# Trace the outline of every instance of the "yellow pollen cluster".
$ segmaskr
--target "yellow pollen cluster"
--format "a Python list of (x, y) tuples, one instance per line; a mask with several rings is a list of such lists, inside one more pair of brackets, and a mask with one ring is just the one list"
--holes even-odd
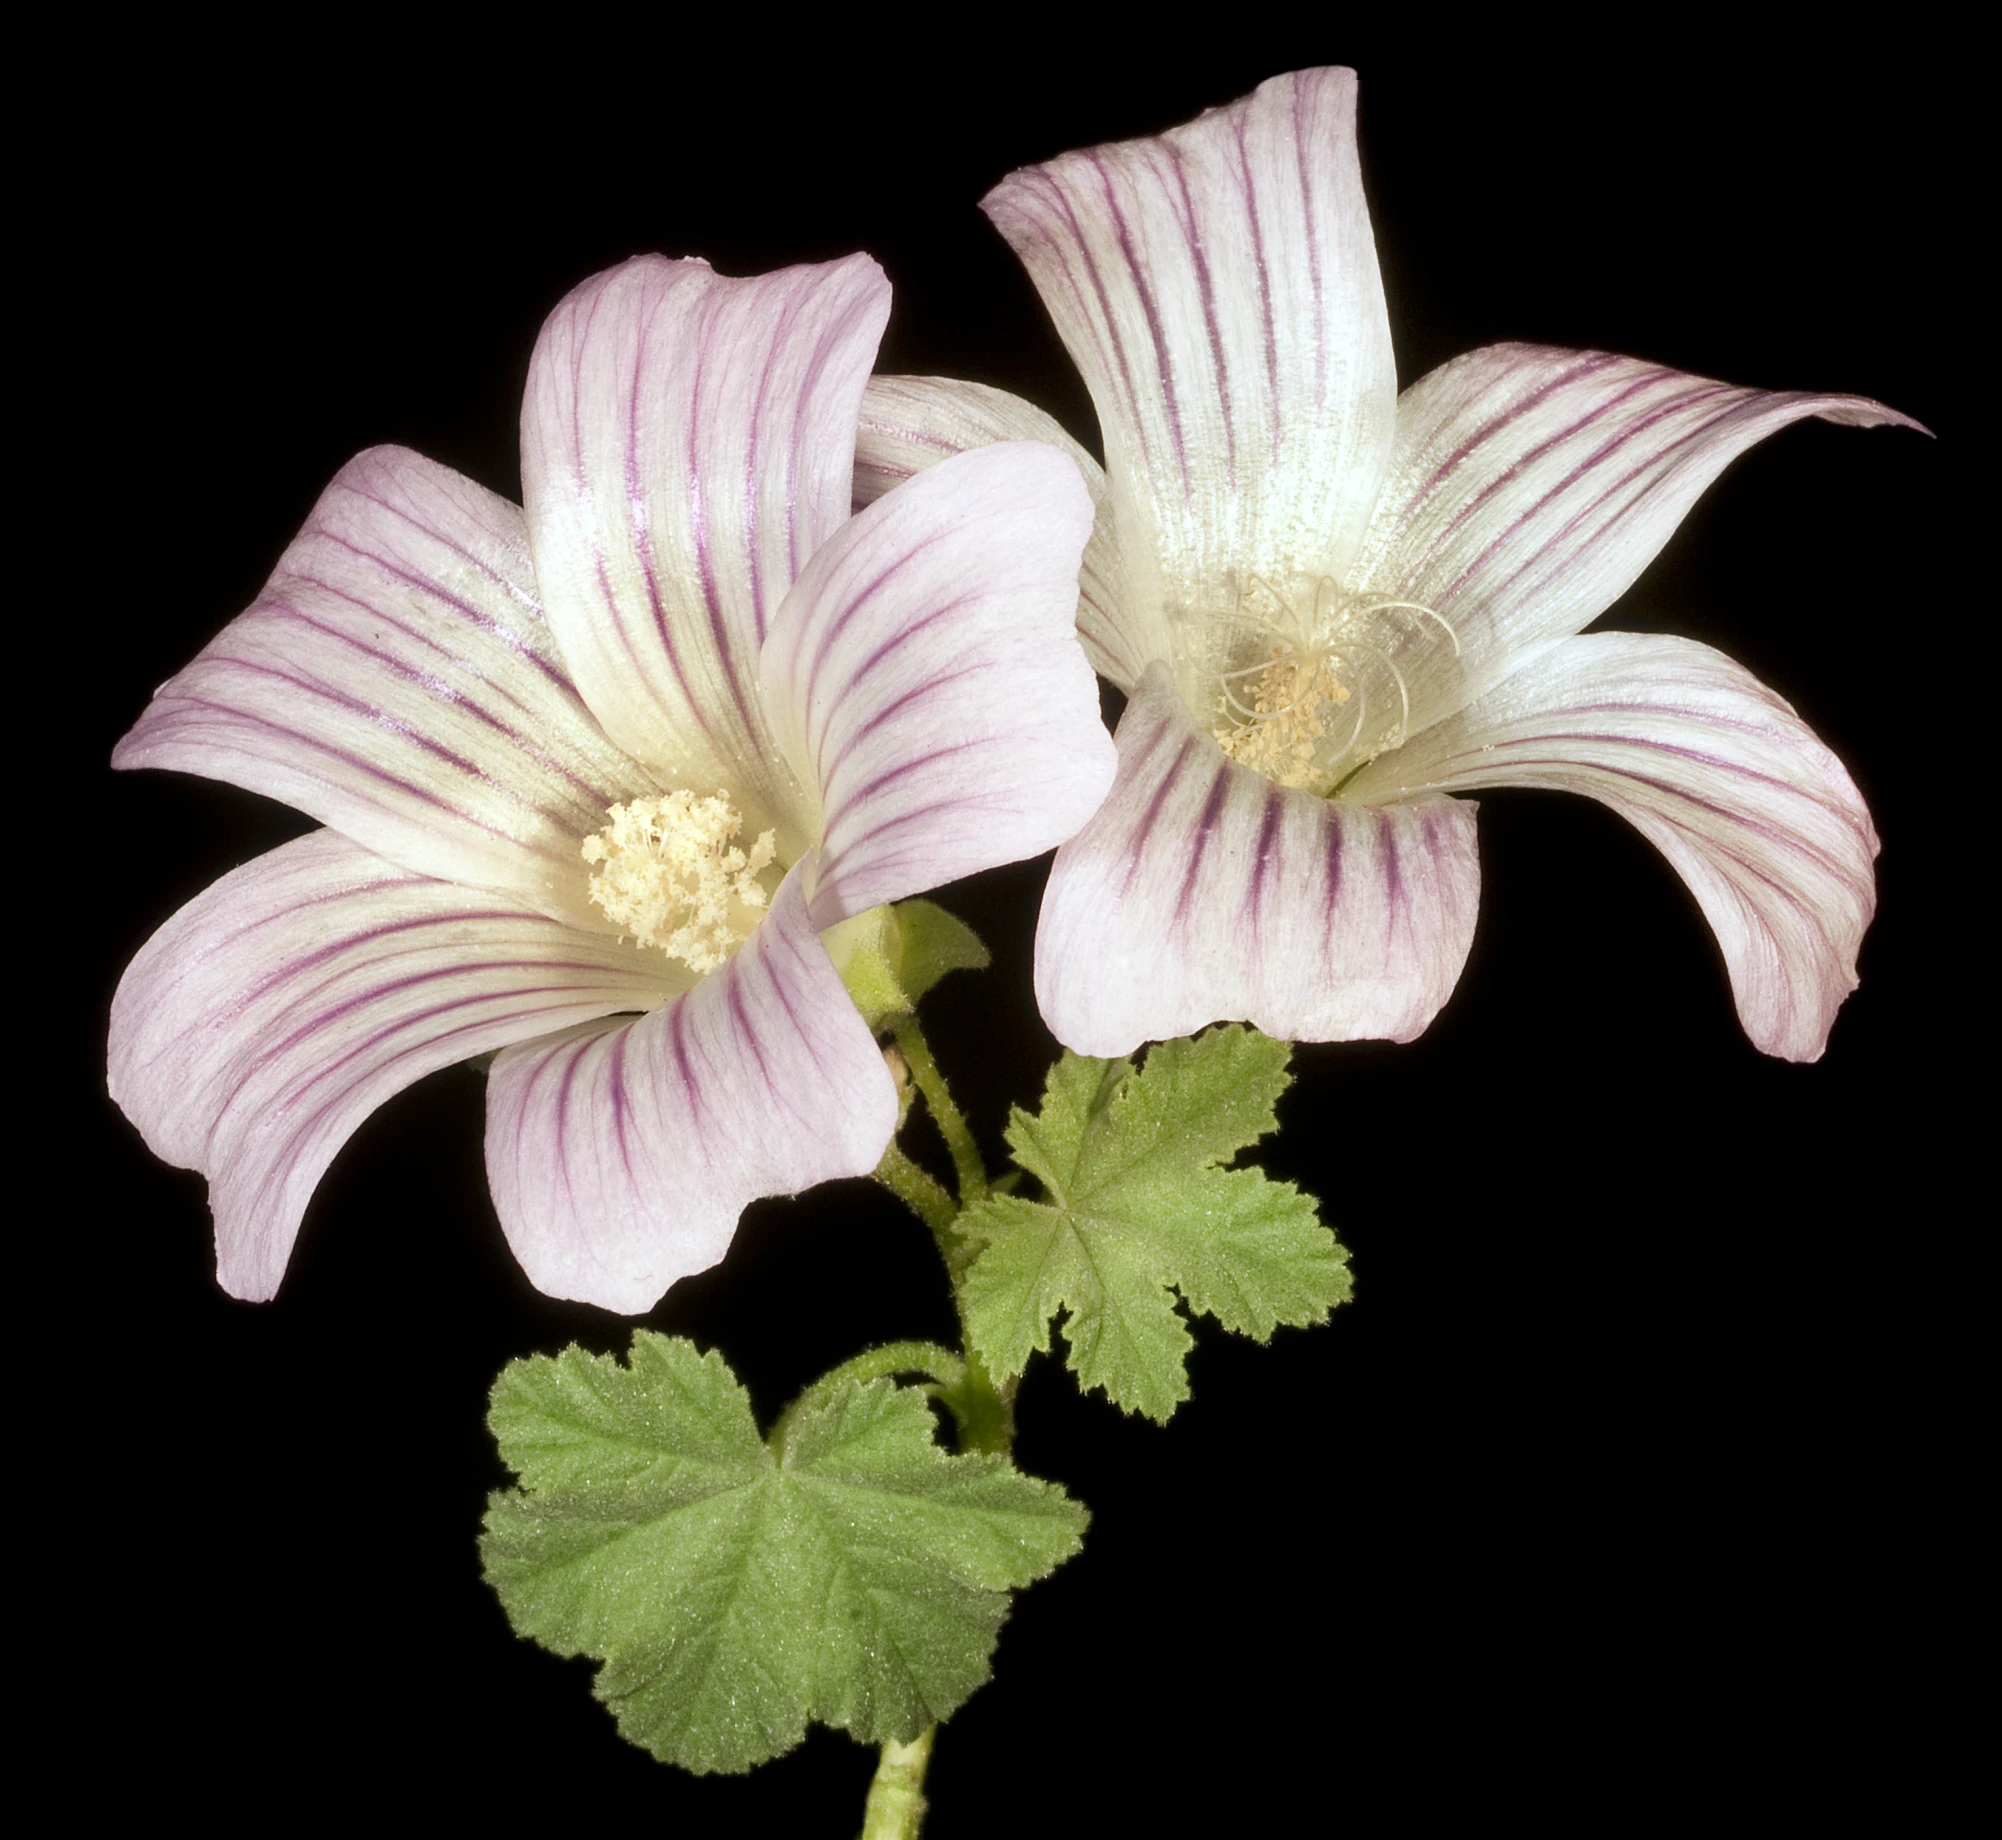
[(1214, 736), (1228, 757), (1284, 785), (1326, 795), (1328, 773), (1314, 764), (1318, 749), (1328, 730), (1327, 712), (1350, 699), (1350, 692), (1336, 674), (1325, 651), (1303, 653), (1275, 645), (1270, 662), (1259, 669), (1249, 701), (1229, 693), (1219, 698)]
[(594, 867), (588, 893), (610, 920), (643, 947), (654, 947), (703, 974), (724, 964), (756, 925), (756, 911), (765, 908), (768, 896), (756, 878), (775, 859), (775, 832), (766, 830), (748, 852), (731, 843), (742, 827), (742, 816), (722, 797), (701, 797), (685, 790), (610, 807), (607, 828), (583, 840), (582, 858)]

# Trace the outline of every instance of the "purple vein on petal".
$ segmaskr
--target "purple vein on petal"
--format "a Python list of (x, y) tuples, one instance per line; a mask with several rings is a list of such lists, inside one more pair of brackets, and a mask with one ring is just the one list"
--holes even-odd
[[(494, 1003), (503, 993), (483, 992), (446, 1001), (397, 1019), (355, 1043), (331, 1060), (318, 1062), (306, 1079), (287, 1089), (286, 1103), (288, 1114), (308, 1094), (326, 1085), (356, 1060), (409, 1029), (461, 1011)], [(370, 1061), (362, 1077), (374, 1076), (401, 1063), (435, 1053), (440, 1044), (491, 1030), (495, 1024), (575, 1008), (578, 994), (572, 986), (553, 986), (505, 993), (506, 999), (558, 995), (566, 1001), (536, 1004), (484, 1014), (441, 1032), (427, 1028), (421, 1039), (380, 1061)], [(348, 1082), (318, 1101), (305, 1123), (308, 1127), (338, 1107), (353, 1083)], [(245, 1064), (246, 1074), (260, 1071), (276, 1057), (276, 1049), (261, 1054)], [(298, 1123), (295, 1113), (288, 1121)]]
[(1256, 845), (1249, 904), (1249, 924), (1252, 941), (1256, 942), (1263, 917), (1266, 885), (1276, 870), (1278, 854), (1277, 846), (1284, 812), (1284, 799), (1275, 786), (1267, 782), (1263, 788), (1264, 809)]
[[(1126, 854), (1126, 876), (1121, 890), (1122, 894), (1129, 889), (1142, 861), (1145, 845), (1151, 836), (1182, 769), (1197, 745), (1196, 736), (1184, 736), (1173, 761), (1157, 785), (1143, 813)], [(1136, 764), (1136, 774), (1168, 736), (1164, 724)]]
[(1408, 925), (1402, 860), (1392, 823), (1382, 822), (1377, 827), (1377, 831), (1388, 913), (1386, 940), (1394, 939), (1401, 921)]
[[(1658, 368), (1632, 382), (1604, 401), (1595, 404), (1570, 424), (1542, 440), (1464, 501), (1433, 539), (1416, 566), (1422, 570), (1453, 535), (1471, 521), (1482, 506), (1498, 495), (1520, 487), (1525, 471), (1548, 454), (1593, 428), (1626, 400), (1666, 382), (1676, 383), (1682, 374)], [(1495, 537), (1442, 595), (1451, 595), (1482, 567), (1494, 551), (1508, 543), (1517, 530), (1594, 463), (1589, 460), (1558, 485), (1549, 489), (1533, 504), (1524, 509), (1503, 532)], [(1684, 399), (1679, 395), (1656, 407), (1648, 416), (1618, 432), (1601, 452), (1609, 451), (1679, 407)]]
[(712, 1161), (706, 1143), (700, 1085), (696, 1077), (686, 1036), (686, 1003), (684, 999), (671, 1004), (668, 1015), (668, 1030), (678, 1076), (689, 1106), (691, 1127), (690, 1138), (705, 1162)]
[[(865, 736), (906, 710), (910, 704), (924, 701), (952, 684), (985, 674), (997, 668), (993, 660), (977, 660), (954, 670), (942, 672), (913, 687), (885, 705), (853, 730), (843, 742), (841, 752), (822, 771), (822, 785), (829, 784), (846, 763), (855, 747)], [(888, 655), (894, 648), (894, 642), (882, 649), (877, 658)]]
[[(579, 711), (585, 708), (570, 678), (555, 662), (524, 642), (520, 634), (448, 591), (437, 581), (413, 572), (323, 526), (309, 527), (308, 534), (382, 570), (384, 574), (447, 606), (484, 635), (533, 667)], [(357, 606), (404, 631), (414, 640), (464, 665), (449, 646), (394, 616), (387, 607), (369, 602), (303, 571), (291, 570), (283, 579), (306, 581)], [(521, 605), (510, 583), (457, 546), (437, 536), (434, 540), (458, 554)], [(356, 496), (392, 515), (401, 515), (397, 507), (371, 495), (355, 492)], [(540, 620), (541, 610), (531, 606), (525, 609)], [(406, 518), (421, 533), (425, 528)]]
[(1233, 121), (1238, 154), (1237, 176), (1252, 237), (1255, 270), (1259, 286), (1270, 411), (1268, 417), (1273, 462), (1277, 461), (1281, 449), (1282, 425), (1276, 330), (1269, 269), (1256, 185), (1253, 180), (1246, 131), (1248, 115), (1240, 111)]
[[(296, 979), (328, 961), (344, 957), (355, 948), (436, 927), (460, 927), (472, 922), (534, 922), (520, 910), (496, 909), (492, 910), (459, 910), (401, 919), (349, 933), (313, 951), (290, 959), (239, 993), (235, 1000), (238, 1008), (246, 1008), (283, 983)], [(257, 920), (220, 941), (222, 949), (233, 946), (257, 931), (315, 907), (343, 903), (358, 895), (372, 895), (389, 888), (421, 886), (425, 878), (412, 877), (401, 881), (384, 880), (352, 889), (334, 891)]]
[[(1577, 364), (1548, 380), (1521, 400), (1499, 413), (1460, 443), (1438, 466), (1402, 509), (1406, 521), (1473, 455), (1513, 424), (1574, 383), (1622, 362), (1611, 353), (1584, 353)], [(1441, 532), (1441, 540), (1450, 536), (1483, 501), (1503, 487), (1500, 478), (1477, 492)], [(1589, 417), (1561, 435), (1552, 437), (1515, 462), (1506, 478), (1590, 421)], [(1439, 545), (1437, 540), (1419, 564), (1428, 561)], [(1524, 360), (1515, 360), (1510, 368), (1520, 369)]]
[[(845, 794), (842, 810), (830, 821), (822, 850), (832, 856), (834, 834), (857, 814), (866, 802), (889, 786), (916, 773), (922, 773), (939, 762), (993, 743), (993, 738), (985, 737), (971, 741), (959, 742), (936, 748), (922, 755), (903, 759), (863, 785)], [(872, 832), (884, 827), (884, 821), (872, 819)], [(931, 810), (948, 808), (940, 805), (925, 808)]]
[[(1509, 754), (1508, 769), (1552, 769), (1573, 777), (1581, 772), (1598, 774), (1646, 787), (1667, 798), (1708, 813), (1733, 826), (1753, 832), (1844, 879), (1849, 879), (1841, 863), (1792, 831), (1746, 812), (1715, 803), (1673, 783), (1621, 767), (1611, 767), (1581, 762), (1574, 757), (1525, 758)], [(1834, 816), (1841, 816), (1839, 809), (1819, 799), (1809, 800)], [(1798, 793), (1801, 789), (1782, 781), (1767, 782)], [(1705, 832), (1705, 843), (1722, 843)], [(1503, 744), (1494, 751), (1499, 754), (1515, 744)], [(1742, 776), (1761, 779), (1767, 778), (1747, 771)]]
[[(935, 546), (948, 533), (937, 531), (929, 533), (918, 543), (892, 558), (874, 577), (847, 598), (840, 612), (824, 624), (808, 672), (803, 701), (811, 709), (818, 692), (821, 671), (850, 621), (909, 565)], [(856, 681), (915, 632), (931, 624), (935, 615), (893, 632), (853, 677)], [(950, 603), (952, 609), (963, 605), (974, 596), (970, 593)]]
[(626, 1058), (633, 1031), (628, 1028), (619, 1032), (609, 1047), (608, 1089), (615, 1134), (622, 1168), (630, 1179), (636, 1175), (628, 1137), (630, 1102), (627, 1095)]
[[(258, 608), (260, 616), (285, 624), (297, 624), (382, 665), (392, 675), (399, 676), (425, 689), (436, 701), (447, 702), (503, 737), (520, 753), (565, 780), (588, 799), (603, 807), (611, 802), (611, 794), (594, 781), (584, 779), (566, 763), (535, 744), (529, 733), (442, 677), (431, 676), (392, 653), (367, 644), (357, 636), (281, 600), (268, 597)], [(290, 581), (305, 581), (374, 614), (382, 622), (450, 657), (450, 652), (414, 628), (408, 627), (336, 588), (303, 576), (292, 576)], [(477, 681), (493, 690), (532, 721), (538, 713), (481, 672)]]
[[(336, 482), (342, 493), (372, 507), (417, 533), (422, 540), (445, 550), (490, 582), (525, 613), (539, 620), (544, 613), (539, 603), (518, 582), (512, 581), (464, 544), (419, 519), (396, 502), (344, 478)], [(466, 617), (505, 642), (518, 646), (520, 637), (470, 603), (460, 602), (434, 577), (417, 584), (464, 612)], [(331, 529), (323, 520), (316, 519), (308, 528), (313, 537), (322, 538), (407, 579), (399, 565)], [(510, 503), (507, 509), (519, 516), (519, 508)]]
[(1094, 148), (1083, 156), (1100, 177), (1110, 217), (1135, 294), (1144, 311), (1150, 335), (1160, 389), (1159, 398), (1166, 412), (1183, 492), (1186, 497), (1190, 488), (1187, 449), (1165, 334), (1145, 267), (1134, 249), (1131, 232), (1101, 151)]
[(1232, 392), (1210, 269), (1196, 225), (1197, 211), (1191, 194), (1185, 162), (1172, 142), (1164, 141), (1157, 144), (1169, 163), (1180, 197), (1180, 208), (1174, 215), (1193, 262), (1216, 380), (1216, 393), (1225, 435), (1226, 465), (1233, 482), (1238, 477)]
[(765, 1048), (752, 1020), (743, 990), (744, 976), (729, 979), (727, 991), (729, 1009), (758, 1067), (760, 1076), (768, 1090), (778, 1095), (779, 1087), (772, 1079)]
[[(260, 1068), (382, 1000), (444, 980), (481, 976), (497, 971), (584, 972), (605, 979), (605, 994), (631, 995), (628, 990), (610, 991), (614, 975), (598, 964), (537, 959), (513, 960), (498, 959), (479, 963), (459, 963), (410, 973), (343, 996), (245, 1063), (248, 1068)], [(576, 984), (546, 984), (512, 988), (505, 991), (483, 990), (398, 1017), (361, 1044), (325, 1064), (330, 1069), (338, 1067), (354, 1053), (429, 1017), (478, 1004), (555, 995), (574, 1003), (589, 986)], [(317, 996), (324, 985), (300, 993), (299, 1001)]]
[(1317, 214), (1314, 201), (1314, 178), (1323, 157), (1302, 122), (1301, 114), (1306, 88), (1295, 77), (1289, 86), (1296, 152), (1296, 169), (1299, 173), (1304, 208), (1303, 217), (1314, 300), (1313, 324), (1315, 335), (1317, 397), (1324, 395), (1329, 364), (1326, 340), (1328, 317), (1324, 295), (1324, 271), (1317, 230)]
[[(1129, 425), (1133, 428), (1142, 448), (1138, 460), (1144, 471), (1152, 471), (1152, 458), (1146, 424), (1139, 412), (1139, 399), (1126, 348), (1103, 276), (1066, 191), (1044, 172), (1027, 172), (1018, 177), (1052, 193), (1069, 228), (1074, 249), (1082, 256), (1105, 326), (1107, 342), (1118, 365)], [(1108, 465), (1114, 461), (1108, 452)]]
[[(583, 1037), (568, 1046), (567, 1052), (563, 1051), (562, 1072), (556, 1099), (556, 1126), (558, 1150), (566, 1190), (574, 1195), (576, 1191), (570, 1177), (568, 1151), (569, 1138), (568, 1125), (573, 1085), (586, 1053), (599, 1037), (593, 1035)], [(552, 1056), (538, 1066), (531, 1080), (530, 1091), (546, 1076), (558, 1057)]]
[[(1653, 452), (1604, 489), (1526, 557), (1493, 588), (1496, 593), (1504, 592), (1563, 545), (1583, 524), (1638, 481), (1641, 488), (1596, 529), (1599, 536), (1612, 529), (1665, 478), (1672, 457), (1703, 441), (1715, 428), (1735, 418), (1748, 404), (1738, 392), (1731, 392), (1740, 399), (1726, 404), (1665, 448)], [(1597, 469), (1634, 435), (1676, 410), (1707, 399), (1727, 386), (1716, 386), (1716, 391), (1692, 393), (1680, 402), (1663, 407), (1604, 445), (1525, 514), (1446, 591), (1447, 597), (1459, 591), (1471, 574), (1485, 565), (1494, 549), (1552, 499)], [(1574, 548), (1567, 559), (1578, 555)]]
[[(721, 750), (703, 699), (695, 695), (675, 639), (673, 614), (661, 597), (659, 573), (655, 569), (645, 483), (638, 477), (640, 392), (647, 351), (651, 348), (652, 315), (660, 310), (656, 302), (640, 340), (640, 355), (633, 367), (633, 388), (626, 443), (627, 491), (636, 547), (655, 629), (679, 689), (682, 702), (714, 749)], [(720, 605), (708, 538), (705, 484), (698, 463), (695, 438), (700, 416), (691, 413), (683, 480), (698, 581), (708, 607), (711, 629), (721, 637)], [(699, 404), (707, 341), (695, 338), (689, 398)]]
[[(738, 485), (743, 547), (747, 565), (751, 616), (757, 642), (762, 646), (767, 626), (760, 527), (759, 481), (764, 467), (775, 465), (784, 471), (779, 496), (787, 508), (788, 524), (794, 491), (792, 460), (796, 441), (778, 442), (769, 460), (766, 455), (765, 411), (776, 361), (786, 346), (796, 317), (798, 293), (794, 288), (783, 297), (773, 332), (765, 343), (746, 421), (748, 431)], [(744, 698), (736, 682), (735, 663), (712, 596), (712, 626), (741, 707)], [(803, 389), (794, 396), (795, 428), (808, 392)]]
[[(1323, 873), (1325, 885), (1325, 916), (1331, 922), (1339, 906), (1343, 881), (1345, 828), (1340, 822), (1331, 822), (1323, 826)], [(1333, 946), (1333, 933), (1331, 929), (1327, 936), (1329, 947)]]
[[(208, 698), (184, 697), (176, 699), (178, 710), (199, 710), (276, 735), (338, 760), (360, 774), (391, 787), (441, 811), (448, 812), (474, 828), (568, 866), (569, 856), (541, 845), (527, 844), (507, 831), (437, 797), (430, 789), (376, 766), (371, 761), (310, 734), (276, 722), (265, 716)], [(376, 808), (394, 815), (395, 806), (380, 803)], [(223, 660), (250, 669), (263, 669), (238, 660)], [(349, 787), (351, 795), (360, 798), (359, 792)], [(473, 774), (487, 784), (485, 775)]]
[(1216, 834), (1221, 813), (1229, 792), (1230, 764), (1220, 758), (1198, 819), (1181, 886), (1176, 899), (1173, 915), (1175, 922), (1185, 923), (1189, 917), (1194, 888)]

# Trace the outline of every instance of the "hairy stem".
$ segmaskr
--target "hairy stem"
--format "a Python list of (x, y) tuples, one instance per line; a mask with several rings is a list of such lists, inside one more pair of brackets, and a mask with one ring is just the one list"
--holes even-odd
[(887, 1743), (882, 1747), (879, 1764), (868, 1794), (861, 1840), (918, 1840), (926, 1807), (922, 1786), (936, 1730), (935, 1726), (927, 1728), (909, 1744)]
[(946, 1189), (912, 1160), (893, 1142), (887, 1147), (873, 1178), (911, 1208), (939, 1240), (942, 1252), (947, 1251), (958, 1210)]
[(801, 1414), (844, 1385), (913, 1371), (928, 1374), (937, 1384), (940, 1396), (948, 1397), (967, 1386), (967, 1363), (939, 1344), (917, 1341), (901, 1341), (865, 1351), (842, 1363), (806, 1388), (780, 1415), (766, 1441), (775, 1454), (782, 1455), (792, 1427)]
[[(907, 1015), (893, 1028), (896, 1045), (952, 1156), (958, 1201), (892, 1141), (874, 1174), (877, 1181), (909, 1206), (932, 1231), (948, 1271), (956, 1306), (976, 1249), (955, 1230), (959, 1213), (985, 1199), (990, 1189), (983, 1159), (914, 1015)], [(1013, 1441), (1013, 1385), (997, 1386), (967, 1340), (964, 1360), (930, 1344), (900, 1343), (856, 1357), (807, 1390), (781, 1418), (771, 1440), (773, 1450), (783, 1452), (783, 1434), (794, 1418), (821, 1390), (843, 1381), (906, 1371), (928, 1372), (936, 1383), (929, 1390), (954, 1416), (960, 1450), (1007, 1456)], [(922, 1786), (937, 1729), (930, 1726), (909, 1744), (885, 1743), (867, 1798), (862, 1840), (918, 1840), (926, 1807)]]
[(894, 1039), (944, 1139), (953, 1161), (961, 1208), (969, 1207), (986, 1198), (988, 1187), (985, 1166), (968, 1125), (954, 1101), (915, 1015), (907, 1015), (894, 1026)]

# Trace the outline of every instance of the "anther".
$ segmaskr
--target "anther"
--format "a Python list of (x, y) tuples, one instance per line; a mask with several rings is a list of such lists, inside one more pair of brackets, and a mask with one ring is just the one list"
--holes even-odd
[[(1261, 577), (1247, 577), (1232, 612), (1222, 623), (1223, 655), (1217, 662), (1213, 733), (1228, 756), (1281, 783), (1327, 796), (1355, 766), (1405, 741), (1412, 717), (1412, 691), (1401, 655), (1428, 624), (1443, 633), (1457, 657), (1461, 645), (1451, 621), (1423, 603), (1396, 598), (1344, 600), (1337, 584), (1326, 576), (1314, 585), (1310, 620), (1303, 621), (1283, 595)], [(1369, 680), (1380, 673), (1390, 676), (1398, 692), (1396, 721), (1372, 725)], [(1333, 709), (1345, 705), (1350, 718), (1339, 741), (1330, 732)], [(1364, 636), (1376, 627), (1382, 644)]]
[(588, 893), (610, 920), (641, 946), (656, 948), (701, 974), (722, 966), (755, 928), (769, 897), (757, 877), (775, 858), (775, 834), (765, 830), (748, 851), (733, 845), (743, 818), (725, 799), (679, 790), (655, 799), (639, 799), (609, 808), (607, 827), (583, 841), (581, 854), (594, 867)]

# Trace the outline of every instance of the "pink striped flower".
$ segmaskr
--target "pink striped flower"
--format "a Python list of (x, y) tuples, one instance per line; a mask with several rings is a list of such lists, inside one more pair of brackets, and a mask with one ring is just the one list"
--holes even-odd
[[(1628, 588), (1723, 466), (1765, 435), (1806, 416), (1862, 426), (1910, 419), (1864, 398), (1745, 390), (1617, 356), (1515, 345), (1475, 350), (1397, 394), (1389, 330), (1355, 150), (1353, 73), (1324, 69), (1284, 77), (1163, 137), (1068, 154), (1004, 179), (984, 207), (1026, 265), (1095, 400), (1106, 449), (1098, 527), (1085, 559), (1080, 627), (1093, 663), (1128, 694), (1113, 795), (1056, 859), (1037, 940), (1037, 993), (1053, 1032), (1076, 1050), (1107, 1056), (1234, 1017), (1288, 1039), (1413, 1038), (1451, 994), (1470, 944), (1479, 895), (1473, 803), (1449, 796), (1496, 784), (1568, 788), (1608, 803), (1660, 847), (1694, 892), (1723, 945), (1744, 1027), (1761, 1050), (1801, 1060), (1821, 1054), (1874, 905), (1875, 832), (1851, 778), (1783, 700), (1715, 650), (1680, 638), (1580, 632)], [(879, 379), (865, 408), (864, 475), (880, 483), (978, 439), (1051, 431), (1028, 406), (962, 384)]]
[(342, 470), (256, 603), (156, 695), (114, 760), (198, 772), (287, 800), (329, 827), (242, 866), (175, 915), (134, 959), (113, 1003), (109, 1083), (157, 1155), (209, 1176), (222, 1285), (244, 1298), (273, 1295), (318, 1177), (367, 1112), (430, 1070), (493, 1050), (486, 1148), (495, 1207), (520, 1263), (543, 1291), (633, 1312), (722, 1255), (747, 1201), (874, 1168), (897, 1118), (893, 1084), (820, 934), (865, 910), (1051, 846), (1074, 832), (1103, 797), (1115, 764), (1071, 622), (1091, 503), (1071, 463), (1046, 448), (1011, 443), (967, 454), (850, 518), (857, 409), (889, 307), (888, 282), (858, 257), (739, 281), (700, 264), (644, 257), (583, 284), (550, 316), (534, 353), (523, 417), (525, 511), (411, 452), (380, 448)]

